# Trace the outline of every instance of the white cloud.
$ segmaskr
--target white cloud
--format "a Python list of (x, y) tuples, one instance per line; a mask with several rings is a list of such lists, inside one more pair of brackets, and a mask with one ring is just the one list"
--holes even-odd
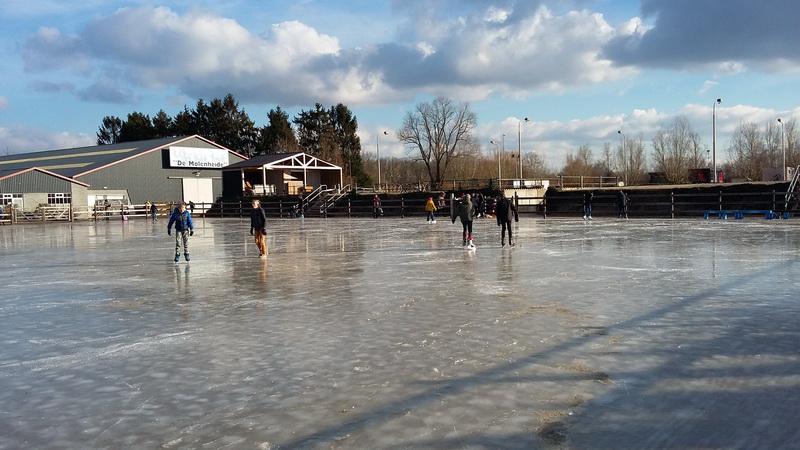
[[(244, 102), (264, 101), (303, 106), (314, 102), (362, 104), (412, 99), (420, 93), (457, 96), (461, 100), (483, 99), (496, 92), (520, 99), (535, 92), (564, 90), (570, 87), (621, 79), (636, 72), (631, 68), (617, 68), (601, 56), (601, 49), (618, 33), (600, 14), (583, 10), (556, 14), (544, 6), (529, 10), (490, 8), (449, 19), (437, 19), (435, 27), (419, 27), (403, 41), (361, 48), (341, 48), (338, 40), (296, 20), (273, 24), (263, 36), (252, 32), (235, 20), (199, 11), (180, 14), (166, 7), (123, 8), (108, 16), (95, 18), (76, 34), (67, 34), (58, 29), (43, 28), (23, 44), (26, 70), (51, 72), (60, 68), (93, 74), (87, 85), (98, 85), (98, 80), (115, 77), (122, 86), (115, 86), (117, 93), (144, 88), (176, 87), (180, 93), (192, 97), (219, 96), (231, 91)], [(85, 85), (74, 92), (88, 92)]]
[(698, 95), (703, 95), (719, 84), (719, 82), (711, 80), (705, 80), (702, 86), (698, 91)]
[(8, 107), (9, 103), (6, 97), (2, 96), (0, 96), (0, 110), (6, 109)]
[[(563, 163), (565, 155), (583, 144), (588, 144), (593, 148), (596, 157), (602, 150), (602, 145), (607, 142), (614, 146), (618, 145), (620, 139), (617, 131), (622, 130), (626, 136), (633, 138), (641, 136), (649, 152), (650, 140), (657, 130), (678, 115), (686, 116), (706, 147), (711, 147), (711, 127), (712, 105), (687, 104), (675, 111), (667, 112), (659, 111), (654, 108), (646, 109), (636, 109), (626, 114), (607, 115), (561, 121), (540, 121), (532, 120), (522, 126), (522, 151), (536, 151), (542, 154), (551, 166), (558, 167)], [(800, 120), (800, 107), (789, 111), (782, 111), (750, 105), (717, 106), (717, 118), (718, 148), (721, 152), (720, 157), (724, 159), (729, 137), (741, 123), (752, 122), (762, 125), (782, 117), (786, 120), (793, 117)], [(520, 118), (509, 117), (499, 122), (482, 123), (476, 131), (476, 137), (482, 145), (484, 153), (494, 151), (494, 147), (489, 144), (489, 140), (501, 141), (501, 136), (505, 134), (506, 151), (516, 150), (518, 144), (517, 133)]]
[(7, 127), (0, 127), (0, 153), (4, 154), (8, 152), (12, 154), (16, 153), (87, 146), (95, 145), (96, 137), (81, 133), (59, 132), (54, 132), (35, 128), (19, 126), (9, 126)]
[(381, 158), (392, 157), (396, 157), (400, 158), (409, 156), (409, 150), (398, 141), (393, 127), (389, 125), (379, 125), (366, 128), (359, 128), (358, 133), (362, 147), (362, 152), (375, 155), (377, 151), (376, 135), (380, 137), (379, 141)]
[(499, 8), (494, 6), (490, 6), (485, 13), (484, 20), (488, 22), (497, 23), (503, 23), (508, 19), (509, 15), (509, 11), (502, 8)]

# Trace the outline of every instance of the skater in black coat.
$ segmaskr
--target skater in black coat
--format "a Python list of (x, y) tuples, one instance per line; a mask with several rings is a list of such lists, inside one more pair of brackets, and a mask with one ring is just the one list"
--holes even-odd
[(618, 218), (623, 218), (628, 219), (628, 196), (624, 191), (620, 190), (617, 195)]
[(501, 194), (497, 199), (496, 208), (496, 217), (498, 226), (502, 226), (501, 233), (501, 245), (505, 247), (505, 238), (506, 230), (508, 231), (509, 243), (510, 246), (514, 246), (512, 231), (512, 219), (518, 223), (518, 212), (514, 203)]

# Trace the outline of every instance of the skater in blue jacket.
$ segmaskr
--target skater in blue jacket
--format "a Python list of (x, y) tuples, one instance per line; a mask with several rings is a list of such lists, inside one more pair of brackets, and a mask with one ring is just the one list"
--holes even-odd
[(188, 247), (188, 238), (193, 235), (193, 223), (191, 214), (186, 208), (186, 204), (182, 202), (171, 214), (168, 225), (168, 235), (171, 235), (173, 223), (175, 226), (175, 238), (176, 244), (174, 262), (179, 262), (180, 256), (180, 250), (182, 246), (186, 262), (190, 261), (190, 257)]

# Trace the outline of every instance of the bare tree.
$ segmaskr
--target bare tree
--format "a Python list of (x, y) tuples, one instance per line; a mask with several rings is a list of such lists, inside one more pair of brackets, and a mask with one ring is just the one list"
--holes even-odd
[(468, 148), (472, 140), (471, 134), (476, 126), (477, 119), (467, 103), (458, 104), (449, 99), (442, 97), (437, 97), (430, 103), (424, 102), (417, 105), (414, 110), (407, 113), (404, 119), (403, 124), (397, 134), (399, 140), (419, 153), (420, 158), (425, 164), (432, 187), (438, 187), (443, 180), (451, 162), (459, 156), (461, 152)]
[(756, 123), (743, 123), (738, 126), (732, 135), (728, 151), (731, 176), (743, 177), (749, 180), (759, 180), (762, 174), (762, 170), (765, 160), (765, 146), (762, 134)]
[(692, 128), (688, 119), (684, 116), (678, 116), (666, 127), (662, 128), (657, 132), (652, 141), (653, 149), (653, 162), (655, 170), (663, 173), (670, 183), (683, 183), (688, 181), (689, 169), (698, 168), (704, 166), (704, 159), (699, 136)]
[(597, 168), (593, 161), (592, 151), (588, 144), (584, 144), (579, 147), (575, 153), (569, 152), (565, 158), (565, 164), (561, 172), (564, 176), (593, 176), (597, 175)]
[(635, 138), (630, 138), (624, 135), (622, 145), (617, 148), (615, 160), (615, 171), (622, 179), (626, 185), (634, 185), (639, 184), (645, 179), (646, 163), (643, 140), (641, 135)]
[(526, 178), (538, 179), (547, 177), (550, 173), (543, 156), (536, 152), (530, 152), (523, 155), (523, 171)]

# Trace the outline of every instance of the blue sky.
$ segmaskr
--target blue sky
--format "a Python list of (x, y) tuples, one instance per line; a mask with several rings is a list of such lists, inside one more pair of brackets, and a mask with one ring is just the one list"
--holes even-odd
[[(710, 110), (715, 97), (724, 98), (719, 110), (720, 148), (726, 147), (729, 133), (741, 122), (764, 123), (800, 114), (800, 53), (793, 44), (800, 38), (800, 2), (733, 0), (591, 0), (287, 1), (223, 0), (133, 1), (3, 0), (0, 11), (0, 152), (16, 152), (90, 144), (102, 116), (136, 110), (151, 114), (162, 108), (172, 114), (197, 99), (233, 93), (258, 123), (278, 103), (292, 113), (315, 103), (345, 102), (357, 113), (365, 151), (373, 151), (375, 134), (398, 127), (405, 112), (416, 103), (440, 94), (471, 103), (480, 120), (475, 138), (488, 149), (488, 140), (506, 134), (509, 147), (516, 146), (516, 125), (523, 116), (532, 119), (524, 128), (523, 149), (541, 152), (554, 167), (561, 163), (566, 152), (586, 142), (599, 151), (602, 142), (616, 142), (618, 128), (649, 141), (654, 132), (676, 115), (685, 115), (710, 147)], [(406, 151), (389, 136), (382, 144), (383, 150), (400, 156)]]

